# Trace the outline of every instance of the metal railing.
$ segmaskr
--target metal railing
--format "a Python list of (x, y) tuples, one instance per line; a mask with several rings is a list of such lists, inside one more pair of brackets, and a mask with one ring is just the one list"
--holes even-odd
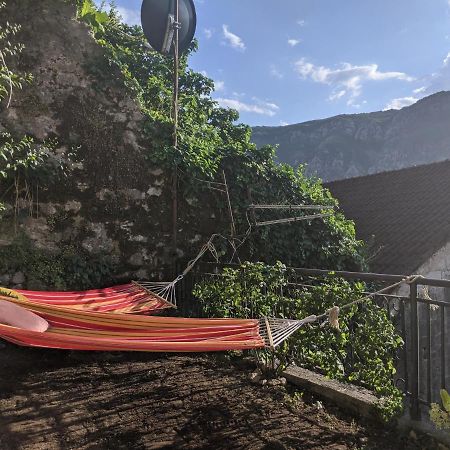
[[(428, 408), (431, 403), (439, 401), (439, 390), (450, 387), (450, 330), (445, 329), (450, 322), (450, 280), (444, 280), (418, 277), (399, 291), (374, 297), (378, 305), (385, 308), (405, 343), (397, 357), (397, 373), (393, 382), (404, 392), (409, 403), (410, 418), (419, 419), (421, 415), (421, 404)], [(179, 308), (181, 313), (201, 316), (202, 312), (197, 302), (192, 295), (193, 285), (207, 278), (220, 276), (223, 267), (238, 267), (240, 266), (202, 263), (181, 283), (179, 295), (180, 301)], [(363, 281), (370, 286), (390, 285), (407, 278), (402, 275), (333, 271), (333, 275), (349, 281)], [(331, 271), (314, 269), (289, 268), (288, 289), (307, 288), (310, 282), (317, 284), (320, 279), (329, 275)], [(430, 297), (429, 292), (430, 287), (434, 290)], [(283, 295), (289, 296), (289, 292), (284, 291)]]

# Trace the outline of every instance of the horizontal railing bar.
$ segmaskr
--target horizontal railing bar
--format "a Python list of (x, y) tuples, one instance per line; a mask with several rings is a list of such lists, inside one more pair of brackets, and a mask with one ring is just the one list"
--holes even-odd
[[(370, 281), (387, 281), (398, 282), (408, 277), (407, 275), (364, 272), (338, 271), (323, 269), (313, 269), (289, 267), (287, 268), (299, 274), (313, 276), (329, 276), (332, 272), (332, 274), (343, 278)], [(450, 280), (426, 278), (419, 278), (416, 281), (417, 285), (424, 285), (436, 287), (443, 287), (445, 288), (450, 287)], [(234, 267), (236, 268), (241, 267), (237, 264), (222, 264), (218, 265), (215, 263), (201, 263), (208, 266), (223, 267)]]
[(334, 209), (334, 206), (316, 205), (251, 205), (247, 208), (256, 210), (257, 209), (261, 210), (266, 209), (280, 209), (301, 210), (315, 210)]
[(417, 299), (418, 303), (425, 304), (440, 306), (445, 307), (449, 307), (450, 309), (450, 302), (448, 301), (429, 300), (427, 299), (419, 298)]
[[(319, 269), (293, 268), (289, 268), (297, 273), (312, 276), (326, 276), (331, 274), (344, 278), (372, 281), (401, 281), (409, 276), (403, 275), (389, 274), (371, 273), (357, 272), (339, 271)], [(416, 281), (416, 285), (424, 285), (438, 287), (450, 287), (450, 280), (423, 278), (419, 277)]]
[(416, 282), (418, 286), (423, 285), (435, 287), (449, 288), (450, 286), (450, 280), (440, 279), (419, 278), (418, 278)]
[(373, 273), (352, 272), (344, 271), (339, 271), (319, 269), (293, 268), (289, 268), (299, 274), (307, 275), (312, 276), (329, 276), (332, 274), (336, 276), (344, 278), (353, 279), (373, 281), (390, 281), (397, 282), (402, 280), (408, 276), (402, 275), (396, 275)]

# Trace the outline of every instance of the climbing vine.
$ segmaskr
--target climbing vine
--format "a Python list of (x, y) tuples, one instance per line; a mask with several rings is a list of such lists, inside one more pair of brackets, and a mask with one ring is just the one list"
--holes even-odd
[[(176, 163), (179, 173), (180, 206), (179, 228), (191, 229), (199, 218), (197, 212), (185, 199), (197, 199), (198, 204), (223, 205), (226, 198), (212, 194), (199, 179), (221, 181), (222, 169), (229, 175), (232, 204), (238, 234), (243, 235), (250, 229), (246, 210), (250, 203), (307, 204), (335, 206), (336, 202), (319, 180), (306, 177), (302, 166), (295, 168), (275, 162), (275, 148), (268, 146), (258, 149), (251, 141), (251, 127), (239, 122), (238, 111), (220, 107), (212, 97), (214, 81), (190, 68), (188, 63), (189, 55), (198, 50), (196, 41), (180, 61), (180, 89), (179, 148), (172, 148), (173, 117), (172, 104), (172, 60), (151, 50), (140, 27), (125, 25), (114, 6), (108, 12), (108, 21), (103, 14), (98, 22), (94, 13), (83, 15), (83, 11), (91, 11), (87, 3), (96, 8), (90, 0), (77, 1), (80, 19), (90, 24), (95, 37), (105, 51), (106, 59), (93, 61), (89, 69), (99, 83), (111, 84), (111, 69), (120, 69), (125, 87), (140, 105), (145, 118), (143, 130), (148, 139), (147, 159), (158, 166), (172, 169)], [(253, 229), (241, 251), (242, 257), (273, 262), (282, 260), (289, 265), (343, 269), (361, 269), (364, 265), (360, 243), (355, 238), (354, 225), (336, 212), (326, 219), (267, 228)], [(214, 232), (229, 233), (229, 224), (226, 213)]]

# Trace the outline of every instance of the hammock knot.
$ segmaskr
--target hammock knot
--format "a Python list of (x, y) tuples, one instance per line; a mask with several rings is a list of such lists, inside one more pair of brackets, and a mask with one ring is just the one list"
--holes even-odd
[(339, 317), (340, 309), (338, 306), (334, 306), (334, 307), (330, 309), (327, 311), (328, 315), (328, 320), (330, 324), (331, 327), (339, 331), (340, 330), (339, 321)]

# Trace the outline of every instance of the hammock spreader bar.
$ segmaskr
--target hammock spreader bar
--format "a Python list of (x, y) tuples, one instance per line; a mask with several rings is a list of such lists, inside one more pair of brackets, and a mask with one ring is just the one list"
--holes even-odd
[(306, 324), (315, 322), (317, 320), (317, 316), (310, 316), (301, 320), (280, 319), (272, 318), (264, 318), (260, 320), (260, 333), (264, 340), (267, 348), (275, 349), (302, 327)]

